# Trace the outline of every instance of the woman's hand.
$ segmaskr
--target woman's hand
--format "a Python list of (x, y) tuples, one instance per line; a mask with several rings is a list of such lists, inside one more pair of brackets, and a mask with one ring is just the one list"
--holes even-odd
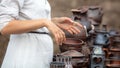
[(71, 34), (76, 34), (80, 33), (80, 30), (76, 27), (78, 27), (82, 28), (83, 26), (77, 22), (72, 21), (70, 18), (66, 17), (62, 17), (60, 18), (53, 18), (52, 21), (55, 22), (56, 25), (62, 29), (67, 31)]
[(43, 27), (47, 27), (50, 32), (51, 32), (54, 37), (56, 42), (58, 45), (62, 44), (62, 42), (64, 42), (66, 40), (64, 32), (57, 26), (52, 22), (50, 20), (46, 19), (39, 19), (37, 20), (13, 20), (9, 22), (11, 23), (9, 23), (0, 31), (2, 35), (18, 34), (29, 32), (33, 30), (35, 30)]
[(56, 42), (58, 45), (62, 45), (62, 43), (66, 40), (65, 33), (57, 26), (53, 23), (54, 22), (49, 21), (47, 23), (46, 21), (46, 26), (50, 32), (51, 32), (54, 37)]

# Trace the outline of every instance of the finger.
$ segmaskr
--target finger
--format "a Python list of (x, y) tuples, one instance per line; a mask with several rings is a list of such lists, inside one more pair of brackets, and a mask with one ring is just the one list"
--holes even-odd
[(64, 37), (61, 31), (59, 31), (59, 37), (60, 35), (59, 41), (59, 45), (62, 45), (62, 43), (64, 39)]
[(69, 29), (67, 31), (71, 34), (75, 34)]
[(65, 39), (65, 33), (60, 29), (58, 29), (58, 33), (57, 31), (59, 41), (59, 45), (62, 45), (63, 41), (65, 41), (66, 37)]
[(67, 23), (69, 22), (71, 25), (73, 22), (73, 20), (71, 18), (67, 17), (62, 17), (62, 18), (66, 24)]
[(62, 33), (63, 37), (62, 43), (66, 41), (66, 37), (64, 32)]
[(57, 33), (58, 35), (59, 45), (62, 45), (62, 40), (63, 42), (64, 37), (60, 29)]
[(78, 29), (78, 28), (73, 26), (72, 28), (71, 26), (72, 29), (78, 33), (80, 33), (80, 29)]
[(58, 38), (57, 34), (54, 34), (55, 41), (58, 46), (59, 44)]
[(74, 33), (72, 34), (78, 34), (78, 32), (73, 29), (74, 28), (69, 29)]
[(61, 40), (61, 36), (58, 30), (55, 32), (55, 36), (57, 44), (59, 45), (61, 41), (60, 38)]
[(62, 42), (65, 42), (66, 41), (66, 37), (64, 32), (62, 30), (63, 40)]
[(72, 19), (68, 18), (67, 17), (66, 21), (72, 23), (74, 22)]
[(81, 23), (75, 22), (74, 23), (75, 26), (80, 26), (78, 27), (83, 28), (83, 25), (79, 24)]

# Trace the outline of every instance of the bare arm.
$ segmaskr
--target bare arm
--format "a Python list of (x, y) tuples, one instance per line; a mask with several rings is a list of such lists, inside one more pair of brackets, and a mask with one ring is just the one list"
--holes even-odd
[(14, 34), (18, 34), (28, 32), (32, 30), (39, 29), (37, 28), (46, 27), (47, 26), (46, 22), (48, 21), (44, 19), (39, 19), (41, 20), (15, 20), (9, 21), (11, 22), (7, 24), (9, 25), (7, 25), (1, 30), (1, 34), (4, 35)]
[(9, 23), (1, 30), (1, 34), (3, 35), (16, 34), (28, 32), (32, 30), (33, 30), (43, 27), (47, 27), (48, 29), (54, 37), (56, 42), (58, 45), (63, 44), (61, 43), (65, 41), (65, 36), (64, 32), (51, 21), (46, 19), (40, 19), (38, 20), (13, 20)]

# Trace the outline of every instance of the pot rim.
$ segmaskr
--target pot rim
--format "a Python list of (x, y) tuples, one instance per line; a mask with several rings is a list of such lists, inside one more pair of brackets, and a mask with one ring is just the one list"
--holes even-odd
[(112, 52), (120, 52), (120, 49), (118, 48), (110, 48), (109, 50)]
[(84, 41), (80, 39), (72, 38), (66, 38), (66, 40), (69, 39), (67, 40), (77, 41), (81, 41), (78, 43), (71, 43), (73, 44), (64, 42), (61, 44), (65, 45), (63, 44), (68, 45), (83, 45), (84, 43)]
[(106, 59), (106, 61), (119, 61), (120, 63), (120, 59)]
[(118, 64), (106, 64), (107, 67), (110, 67), (117, 68), (115, 67), (120, 68), (120, 65)]

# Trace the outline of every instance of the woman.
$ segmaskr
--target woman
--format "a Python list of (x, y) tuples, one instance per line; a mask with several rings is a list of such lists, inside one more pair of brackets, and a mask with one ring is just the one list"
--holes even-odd
[[(50, 35), (54, 35), (53, 36), (57, 44), (60, 45), (65, 41), (65, 35), (63, 31), (60, 29), (62, 29), (66, 30), (72, 34), (78, 34), (80, 31), (73, 25), (74, 23), (72, 20), (66, 17), (56, 18), (51, 19), (50, 16), (50, 8), (49, 4), (47, 0), (0, 0), (0, 31), (2, 35), (10, 35), (10, 39), (5, 56), (3, 62), (2, 67), (0, 68), (49, 68), (49, 64), (52, 60), (53, 52), (53, 43), (52, 39)], [(81, 27), (81, 25), (77, 23), (74, 24), (77, 25)]]

